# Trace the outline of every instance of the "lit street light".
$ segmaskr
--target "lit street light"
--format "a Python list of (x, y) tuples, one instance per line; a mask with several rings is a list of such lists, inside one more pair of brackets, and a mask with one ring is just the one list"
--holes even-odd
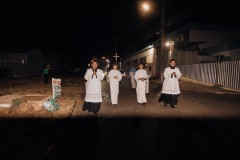
[(143, 3), (142, 7), (144, 11), (149, 11), (150, 9), (150, 5), (147, 3)]
[[(160, 58), (161, 56), (166, 57), (164, 61), (165, 62), (160, 62), (159, 66), (160, 70), (159, 74), (160, 73), (163, 73), (164, 69), (168, 64), (168, 59), (166, 55), (164, 55), (165, 41), (165, 0), (161, 0), (161, 16), (160, 14), (161, 20), (161, 26), (160, 31), (161, 37)], [(150, 3), (145, 2), (143, 3), (142, 4), (142, 10), (145, 12), (151, 10), (152, 10), (152, 5), (148, 4)], [(161, 82), (163, 82), (163, 75), (161, 75), (160, 78), (161, 78)]]
[(172, 59), (172, 54), (174, 50), (174, 41), (168, 41), (167, 43), (166, 41), (166, 46), (169, 47), (169, 56), (168, 54), (169, 60)]

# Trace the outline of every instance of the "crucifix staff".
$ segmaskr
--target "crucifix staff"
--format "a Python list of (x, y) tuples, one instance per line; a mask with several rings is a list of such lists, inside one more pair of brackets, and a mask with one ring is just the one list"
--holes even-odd
[(119, 57), (117, 53), (114, 54), (116, 55), (112, 57), (114, 57), (116, 62), (117, 62), (117, 60), (120, 56)]

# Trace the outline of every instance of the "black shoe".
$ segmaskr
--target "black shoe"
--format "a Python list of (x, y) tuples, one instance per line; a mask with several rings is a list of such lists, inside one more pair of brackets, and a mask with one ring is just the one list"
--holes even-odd
[(171, 104), (170, 107), (175, 108), (175, 106)]
[(146, 103), (142, 103), (142, 104), (145, 108), (146, 104)]

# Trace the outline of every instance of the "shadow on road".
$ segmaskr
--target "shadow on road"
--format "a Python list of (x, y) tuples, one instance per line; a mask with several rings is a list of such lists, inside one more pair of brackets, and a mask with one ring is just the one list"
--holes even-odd
[(6, 159), (85, 159), (142, 159), (147, 160), (156, 159), (192, 159), (196, 160), (209, 159), (227, 159), (236, 160), (240, 158), (239, 154), (240, 130), (240, 119), (200, 119), (180, 118), (132, 117), (120, 118), (116, 117), (112, 118), (102, 117), (90, 117), (86, 118), (52, 119), (0, 119), (0, 154), (1, 160)]

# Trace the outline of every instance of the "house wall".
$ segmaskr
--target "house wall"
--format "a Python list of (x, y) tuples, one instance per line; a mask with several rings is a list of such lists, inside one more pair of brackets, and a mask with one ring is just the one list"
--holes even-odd
[(58, 59), (51, 57), (45, 57), (45, 55), (38, 49), (37, 49), (30, 52), (23, 54), (14, 53), (10, 53), (0, 54), (0, 58), (2, 57), (12, 59), (19, 59), (19, 58), (24, 60), (24, 63), (13, 63), (9, 64), (8, 73), (4, 74), (8, 76), (17, 78), (17, 77), (36, 76), (41, 76), (43, 67), (45, 64), (49, 64), (51, 67), (49, 73), (58, 73), (62, 71), (63, 67)]
[(196, 41), (204, 41), (207, 43), (201, 44), (200, 43), (199, 48), (206, 48), (217, 45), (227, 43), (238, 40), (240, 39), (240, 32), (229, 32), (217, 31), (195, 30), (191, 30), (189, 36), (189, 40), (193, 42)]

